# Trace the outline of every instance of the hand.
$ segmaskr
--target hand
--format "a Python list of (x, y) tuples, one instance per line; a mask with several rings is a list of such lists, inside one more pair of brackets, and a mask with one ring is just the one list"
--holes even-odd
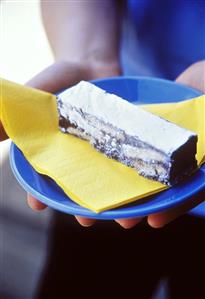
[[(42, 72), (29, 81), (26, 85), (46, 91), (54, 93), (60, 90), (76, 83), (82, 80), (89, 80), (97, 78), (104, 77), (115, 76), (120, 75), (120, 67), (115, 63), (107, 65), (104, 62), (101, 66), (99, 63), (93, 67), (91, 63), (89, 65), (85, 65), (74, 63), (70, 63), (66, 61), (62, 61), (54, 64), (46, 69)], [(38, 211), (45, 209), (46, 205), (35, 199), (32, 195), (28, 194), (27, 199), (28, 204), (33, 210)], [(75, 216), (80, 224), (84, 226), (88, 226), (92, 225), (95, 221), (94, 219), (89, 219), (82, 217)], [(5, 137), (5, 133), (2, 127), (2, 138)]]
[[(72, 64), (65, 61), (61, 61), (63, 62), (56, 63), (43, 71), (28, 82), (27, 81), (27, 85), (36, 88), (46, 91), (54, 93), (59, 90), (67, 87), (76, 83), (81, 80), (90, 80), (96, 78), (112, 76), (116, 76), (120, 75), (120, 68), (116, 63), (107, 65), (104, 62), (102, 65), (96, 64), (95, 63), (92, 67), (84, 65)], [(47, 205), (45, 205), (33, 197), (32, 195), (28, 194), (27, 199), (28, 204), (33, 210), (38, 211), (45, 209)], [(135, 225), (142, 220), (140, 218), (136, 218), (138, 219), (116, 220), (119, 224), (125, 228), (128, 228)], [(83, 226), (87, 227), (93, 225), (96, 221), (95, 219), (91, 219), (78, 216), (75, 216), (77, 221)]]
[[(147, 221), (150, 226), (154, 228), (160, 228), (164, 226), (177, 218), (193, 208), (205, 200), (205, 190), (193, 197), (185, 203), (175, 208), (167, 210), (167, 211), (149, 215), (147, 218)], [(205, 93), (205, 60), (200, 62), (196, 63), (191, 66), (180, 75), (176, 80), (176, 82), (186, 85), (188, 85)], [(123, 228), (128, 229), (133, 227), (141, 221), (144, 217), (140, 217), (136, 218), (124, 219), (120, 219), (114, 220), (120, 224)], [(79, 223), (85, 226), (90, 226), (95, 222), (94, 220), (81, 217), (76, 217)]]
[(202, 92), (203, 93), (205, 93), (205, 60), (204, 60), (193, 64), (183, 72), (176, 78), (176, 82), (186, 85), (187, 85)]
[[(47, 91), (54, 92), (73, 84), (74, 84), (81, 80), (89, 80), (97, 77), (113, 75), (119, 75), (120, 73), (118, 66), (109, 68), (104, 67), (102, 73), (100, 69), (96, 70), (92, 70), (87, 67), (83, 67), (76, 64), (71, 64), (67, 62), (61, 62), (53, 65), (28, 82), (27, 85)], [(176, 208), (167, 210), (167, 211), (155, 214), (149, 215), (147, 220), (149, 225), (154, 228), (160, 228), (172, 221), (197, 205), (205, 199), (205, 191), (194, 197), (184, 204)], [(205, 92), (205, 78), (204, 74), (205, 70), (205, 61), (195, 64), (189, 68), (175, 80), (180, 83), (189, 85), (204, 92)], [(137, 217), (139, 218), (121, 219), (117, 219), (116, 222), (126, 229), (133, 227), (143, 219), (143, 217)], [(30, 195), (28, 195), (28, 203), (31, 208), (35, 210), (43, 210), (46, 206), (34, 198)], [(82, 217), (76, 216), (77, 221), (84, 226), (90, 226), (95, 223), (95, 219), (90, 219)], [(0, 140), (6, 139), (6, 135), (0, 123)]]
[[(150, 226), (154, 228), (159, 228), (164, 226), (174, 220), (199, 204), (205, 200), (205, 191), (203, 191), (199, 194), (198, 194), (185, 203), (173, 209), (170, 209), (164, 212), (153, 214), (148, 216), (147, 221)], [(192, 65), (181, 74), (177, 77), (176, 82), (186, 85), (190, 86), (201, 91), (201, 92), (205, 93), (205, 60), (196, 63)], [(136, 225), (136, 221), (139, 222), (139, 218), (134, 218), (136, 219), (122, 220), (120, 222), (121, 225), (126, 228), (130, 228)]]

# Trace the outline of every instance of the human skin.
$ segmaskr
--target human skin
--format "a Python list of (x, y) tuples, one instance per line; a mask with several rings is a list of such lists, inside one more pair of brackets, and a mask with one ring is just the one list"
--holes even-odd
[[(66, 1), (60, 3), (48, 1), (42, 1), (41, 5), (42, 9), (42, 15), (45, 29), (55, 56), (56, 63), (39, 74), (27, 83), (27, 85), (54, 93), (55, 92), (70, 85), (74, 84), (83, 79), (88, 80), (104, 77), (116, 76), (121, 74), (119, 58), (120, 23), (120, 7), (116, 9), (116, 0), (94, 1)], [(165, 225), (186, 212), (201, 201), (201, 197), (193, 200), (177, 208), (168, 210), (168, 211), (148, 216), (147, 220), (150, 226), (157, 228)], [(183, 83), (205, 92), (204, 66), (205, 62), (201, 62), (192, 66), (184, 72), (177, 78), (177, 82)], [(131, 219), (119, 219), (115, 221), (125, 228), (132, 228), (144, 218), (133, 218)], [(30, 195), (28, 195), (28, 204), (35, 210), (43, 210), (46, 206), (38, 201)], [(89, 226), (93, 224), (95, 220), (76, 216), (77, 221), (84, 226)], [(5, 132), (0, 124), (0, 140), (5, 138)]]
[[(45, 70), (27, 83), (30, 86), (54, 93), (60, 89), (64, 88), (76, 83), (82, 79), (91, 80), (93, 71), (86, 67), (82, 67), (82, 65), (65, 61), (60, 61), (62, 62), (56, 63)], [(200, 196), (196, 196), (184, 204), (176, 208), (167, 210), (167, 211), (147, 216), (147, 221), (150, 226), (154, 228), (159, 228), (164, 226), (197, 205), (205, 199), (205, 191)], [(205, 61), (201, 61), (191, 66), (180, 75), (176, 80), (179, 83), (186, 84), (205, 93)], [(119, 219), (115, 221), (123, 227), (126, 228), (132, 228), (144, 218), (133, 218), (131, 219)], [(38, 211), (46, 208), (46, 206), (34, 198), (30, 195), (28, 195), (28, 203), (31, 208)], [(95, 220), (76, 216), (76, 218), (81, 225), (88, 226), (94, 224)], [(7, 136), (0, 122), (0, 140), (6, 140)]]
[(57, 1), (41, 1), (41, 5), (42, 17), (46, 33), (55, 57), (55, 61), (65, 60), (83, 65), (89, 65), (91, 70), (93, 71), (92, 77), (105, 77), (120, 72), (119, 53), (119, 48), (121, 29), (121, 7), (118, 0), (102, 0), (104, 1), (93, 0), (81, 1), (64, 1), (60, 3)]
[[(188, 211), (193, 208), (200, 203), (205, 199), (205, 191), (199, 195), (192, 198), (184, 204), (172, 209), (162, 212), (154, 214), (148, 215), (147, 221), (150, 226), (154, 228), (158, 228), (162, 227), (184, 214)], [(181, 74), (177, 77), (176, 82), (190, 86), (199, 90), (205, 93), (205, 60), (200, 62), (196, 63), (191, 66)], [(130, 219), (117, 219), (116, 222), (126, 229), (134, 227), (138, 223), (144, 218), (132, 218)], [(31, 207), (35, 209), (41, 209), (45, 206), (41, 204), (32, 197), (28, 195), (28, 202)], [(89, 226), (94, 224), (95, 220), (76, 216), (76, 218), (81, 225), (85, 226)], [(86, 72), (85, 77), (88, 76), (87, 79), (89, 79), (89, 72)], [(66, 68), (64, 64), (65, 70), (66, 73)]]
[[(68, 1), (60, 6), (59, 3), (53, 3), (46, 1), (42, 1), (42, 15), (45, 29), (56, 59), (57, 60), (64, 60), (76, 62), (85, 67), (88, 71), (88, 79), (120, 75), (121, 71), (119, 60), (119, 46), (121, 25), (120, 20), (121, 8), (116, 0), (92, 1), (76, 1)], [(149, 225), (155, 228), (162, 227), (186, 212), (203, 200), (200, 197), (192, 199), (184, 205), (161, 213), (150, 215), (146, 218)], [(205, 92), (205, 62), (203, 61), (193, 65), (182, 73), (175, 81), (187, 85)], [(133, 218), (131, 219), (119, 219), (115, 221), (125, 228), (132, 228), (144, 218)], [(76, 218), (81, 225), (88, 226), (93, 224), (95, 220), (76, 216)], [(35, 200), (29, 199), (30, 204), (35, 203)]]

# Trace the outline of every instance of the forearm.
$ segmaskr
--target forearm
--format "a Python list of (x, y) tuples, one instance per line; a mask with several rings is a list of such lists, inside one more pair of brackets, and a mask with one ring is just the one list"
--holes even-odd
[(120, 27), (119, 9), (115, 0), (104, 0), (102, 1), (95, 0), (80, 1), (53, 2), (45, 1), (41, 2), (43, 20), (47, 35), (54, 53), (56, 60), (66, 60), (73, 62), (94, 64), (96, 67), (103, 68), (107, 66), (110, 67), (119, 68), (119, 51)]

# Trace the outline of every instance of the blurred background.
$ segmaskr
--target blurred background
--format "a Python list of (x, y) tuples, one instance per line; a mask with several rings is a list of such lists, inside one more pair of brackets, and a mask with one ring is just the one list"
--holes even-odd
[[(0, 299), (28, 299), (32, 298), (37, 285), (39, 276), (46, 257), (46, 252), (47, 230), (50, 217), (50, 211), (48, 210), (38, 213), (34, 212), (27, 206), (25, 193), (17, 183), (11, 172), (9, 164), (8, 153), (10, 141), (6, 141), (0, 144)], [(24, 83), (44, 68), (53, 62), (53, 59), (41, 21), (39, 5), (39, 1), (25, 0), (26, 1), (13, 0), (11, 1), (0, 1), (1, 8), (0, 43), (0, 74), (3, 78), (20, 83)]]
[[(122, 40), (122, 63), (125, 74), (147, 75), (175, 79), (180, 72), (204, 55), (204, 48), (195, 46), (204, 42), (203, 26), (204, 22), (203, 15), (203, 9), (204, 1), (174, 1), (181, 4), (176, 11), (173, 5), (173, 13), (169, 23), (166, 19), (167, 14), (162, 14), (157, 5), (153, 11), (153, 7), (157, 3), (164, 4), (168, 2), (172, 8), (172, 1), (137, 1), (141, 9), (135, 10), (137, 0), (130, 0), (130, 11), (137, 14), (136, 18), (139, 22), (138, 27), (138, 36), (125, 16), (124, 34)], [(33, 212), (27, 205), (25, 193), (17, 183), (10, 170), (8, 152), (11, 141), (6, 141), (0, 144), (0, 299), (32, 299), (38, 285), (40, 275), (46, 260), (46, 249), (48, 230), (52, 212), (48, 209), (40, 213)], [(54, 61), (41, 21), (39, 0), (0, 0), (0, 74), (3, 78), (23, 84)], [(165, 298), (164, 291), (167, 287), (166, 282), (162, 281), (152, 298)], [(155, 37), (153, 33), (155, 28), (152, 24), (159, 25), (159, 36)], [(165, 22), (166, 30), (158, 23), (161, 17)], [(179, 240), (183, 243), (184, 232), (182, 228)], [(193, 246), (198, 250), (197, 243), (191, 240)], [(196, 12), (192, 14), (192, 7), (197, 8)], [(174, 241), (176, 237), (170, 233), (167, 238), (171, 235)], [(197, 30), (191, 25), (197, 23)], [(153, 5), (145, 7), (148, 2)], [(198, 17), (198, 9), (202, 12)], [(191, 21), (188, 28), (186, 22)], [(191, 235), (195, 235), (194, 228)], [(147, 12), (149, 18), (143, 13)], [(175, 22), (177, 14), (178, 22)], [(150, 44), (153, 48), (150, 52)], [(184, 52), (185, 43), (187, 47)], [(154, 28), (150, 31), (146, 29)], [(169, 38), (173, 35), (173, 40)], [(196, 275), (193, 270), (192, 275)], [(169, 8), (167, 11), (169, 16)]]

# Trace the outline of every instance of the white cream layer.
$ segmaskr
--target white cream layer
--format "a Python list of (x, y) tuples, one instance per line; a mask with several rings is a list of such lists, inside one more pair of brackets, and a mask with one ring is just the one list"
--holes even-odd
[(82, 81), (81, 82), (58, 95), (58, 97), (62, 100), (63, 106), (60, 112), (67, 119), (67, 108), (71, 105), (79, 109), (88, 114), (93, 115), (106, 123), (108, 123), (122, 130), (127, 134), (138, 138), (142, 141), (163, 152), (168, 155), (170, 155), (181, 146), (192, 136), (196, 134), (167, 121), (130, 103), (123, 99), (113, 94), (106, 93), (105, 91), (88, 82)]

